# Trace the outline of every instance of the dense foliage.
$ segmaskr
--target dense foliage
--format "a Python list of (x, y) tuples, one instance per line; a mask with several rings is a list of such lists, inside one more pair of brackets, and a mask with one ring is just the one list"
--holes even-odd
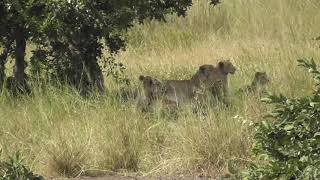
[[(8, 89), (13, 89), (17, 88), (22, 92), (28, 89), (25, 72), (26, 63), (25, 56), (27, 40), (36, 45), (36, 49), (32, 53), (31, 63), (32, 67), (32, 73), (39, 78), (43, 74), (52, 79), (69, 83), (83, 92), (86, 92), (94, 87), (98, 87), (101, 93), (104, 91), (104, 82), (102, 72), (97, 60), (102, 58), (105, 45), (111, 54), (115, 53), (125, 46), (125, 41), (123, 33), (136, 22), (142, 23), (146, 19), (165, 20), (165, 14), (175, 14), (179, 16), (185, 16), (187, 10), (192, 4), (192, 0), (141, 0), (137, 1), (123, 0), (112, 0), (108, 1), (96, 0), (92, 1), (80, 0), (52, 0), (48, 1), (30, 0), (5, 0), (0, 2), (0, 46), (5, 47), (0, 57), (0, 85), (2, 85), (5, 78), (4, 72), (6, 60), (9, 55), (14, 55), (15, 61), (14, 73), (7, 83)], [(214, 0), (211, 4), (216, 5), (218, 1)]]
[(273, 95), (268, 98), (264, 99), (264, 101), (274, 105), (275, 107), (272, 113), (268, 117), (274, 120), (270, 121), (264, 121), (258, 124), (255, 138), (256, 142), (253, 150), (254, 154), (261, 158), (259, 165), (253, 164), (250, 168), (247, 175), (247, 179), (320, 179), (320, 173), (320, 116), (320, 73), (314, 61), (306, 59), (298, 60), (300, 66), (308, 69), (308, 70), (313, 76), (316, 83), (316, 87), (312, 95), (299, 98), (288, 98), (282, 95)]
[(26, 64), (25, 60), (26, 46), (28, 40), (34, 41), (40, 33), (40, 22), (44, 20), (45, 16), (44, 9), (45, 11), (45, 2), (39, 1), (28, 1), (20, 0), (14, 1), (8, 0), (4, 0), (0, 2), (0, 44), (4, 49), (0, 57), (0, 82), (1, 88), (5, 77), (4, 71), (5, 69), (5, 64), (9, 55), (13, 56), (15, 59), (15, 64), (13, 72), (13, 77), (15, 78), (10, 78), (8, 84), (8, 88), (17, 88), (21, 91), (29, 91), (26, 81), (26, 77), (25, 70)]

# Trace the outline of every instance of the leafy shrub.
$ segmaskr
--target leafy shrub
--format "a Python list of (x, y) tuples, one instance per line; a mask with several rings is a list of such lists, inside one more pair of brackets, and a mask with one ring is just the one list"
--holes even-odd
[(3, 180), (39, 180), (44, 179), (40, 176), (38, 177), (34, 175), (32, 171), (27, 167), (24, 165), (23, 158), (19, 151), (18, 151), (15, 153), (10, 157), (9, 157), (8, 161), (0, 161), (0, 179)]
[(126, 68), (123, 63), (119, 62), (112, 56), (108, 57), (102, 59), (104, 60), (102, 60), (104, 72), (106, 72), (106, 75), (111, 77), (116, 83), (124, 85), (128, 85), (130, 84), (130, 80), (126, 77), (125, 72)]
[(288, 98), (283, 95), (272, 95), (262, 100), (265, 102), (274, 105), (274, 110), (265, 118), (271, 118), (271, 121), (264, 121), (256, 125), (256, 133), (254, 138), (256, 142), (253, 149), (253, 152), (261, 161), (250, 166), (248, 171), (244, 175), (244, 179), (320, 179), (320, 107), (320, 73), (313, 59), (302, 59), (298, 61), (299, 65), (307, 69), (312, 74), (316, 84), (316, 88), (312, 95), (299, 98)]

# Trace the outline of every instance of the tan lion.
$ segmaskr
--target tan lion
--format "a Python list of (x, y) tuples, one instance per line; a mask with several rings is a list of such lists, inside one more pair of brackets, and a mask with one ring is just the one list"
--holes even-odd
[(231, 104), (230, 103), (229, 96), (229, 91), (228, 76), (229, 74), (233, 74), (236, 72), (236, 68), (235, 67), (230, 61), (231, 60), (223, 60), (219, 62), (218, 63), (216, 68), (219, 70), (219, 76), (221, 79), (220, 83), (216, 83), (211, 89), (212, 95), (217, 99), (220, 101), (221, 101), (227, 105)]

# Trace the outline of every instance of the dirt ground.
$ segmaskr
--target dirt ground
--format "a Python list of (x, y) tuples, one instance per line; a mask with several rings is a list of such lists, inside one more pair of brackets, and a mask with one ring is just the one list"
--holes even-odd
[(203, 177), (185, 176), (179, 176), (171, 177), (173, 176), (168, 177), (164, 176), (160, 177), (139, 177), (121, 176), (104, 176), (102, 177), (86, 177), (67, 179), (69, 178), (51, 179), (54, 180), (226, 180), (229, 178), (219, 178)]

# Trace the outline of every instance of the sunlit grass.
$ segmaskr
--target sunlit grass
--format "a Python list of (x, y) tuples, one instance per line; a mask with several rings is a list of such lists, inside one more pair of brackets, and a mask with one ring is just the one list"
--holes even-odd
[[(160, 79), (183, 79), (190, 78), (200, 64), (215, 64), (221, 59), (230, 58), (237, 68), (236, 74), (230, 76), (231, 97), (233, 104), (230, 108), (212, 107), (205, 109), (207, 116), (192, 113), (192, 109), (188, 108), (180, 111), (177, 117), (172, 117), (164, 110), (158, 109), (152, 114), (143, 114), (137, 111), (135, 99), (122, 104), (113, 93), (109, 93), (104, 97), (82, 98), (71, 90), (49, 87), (44, 91), (34, 86), (34, 96), (15, 99), (4, 94), (0, 96), (0, 148), (4, 150), (5, 155), (20, 149), (26, 157), (28, 163), (38, 173), (50, 176), (74, 176), (89, 170), (104, 171), (114, 171), (122, 173), (135, 172), (141, 175), (159, 175), (183, 173), (198, 173), (215, 175), (227, 173), (227, 162), (233, 162), (242, 167), (250, 160), (249, 153), (251, 143), (252, 129), (249, 123), (260, 121), (270, 108), (260, 102), (258, 97), (239, 97), (236, 90), (250, 83), (255, 71), (266, 71), (272, 81), (267, 90), (272, 92), (283, 93), (289, 96), (302, 95), (309, 92), (313, 86), (309, 76), (297, 66), (296, 60), (303, 57), (312, 57), (320, 63), (320, 43), (311, 39), (320, 35), (320, 1), (316, 0), (295, 1), (289, 0), (226, 0), (218, 7), (210, 8), (205, 0), (195, 0), (194, 5), (186, 18), (169, 17), (168, 23), (148, 22), (141, 26), (135, 26), (128, 34), (129, 42), (126, 50), (116, 57), (127, 66), (126, 75), (132, 80), (134, 89), (141, 89), (138, 79), (139, 74), (150, 75)], [(107, 78), (106, 83), (108, 92), (117, 92), (121, 87)]]

